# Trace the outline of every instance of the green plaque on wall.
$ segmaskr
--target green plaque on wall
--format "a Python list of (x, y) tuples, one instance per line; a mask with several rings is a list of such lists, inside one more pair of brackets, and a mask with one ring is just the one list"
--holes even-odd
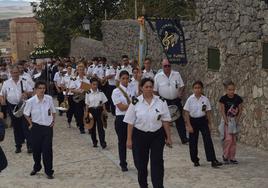
[(217, 48), (208, 48), (208, 68), (209, 70), (218, 71), (220, 68), (220, 50)]

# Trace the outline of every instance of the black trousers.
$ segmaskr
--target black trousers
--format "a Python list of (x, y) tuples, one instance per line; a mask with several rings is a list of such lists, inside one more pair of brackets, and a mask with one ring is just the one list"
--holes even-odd
[[(188, 140), (186, 136), (186, 132), (185, 123), (182, 115), (180, 117), (180, 118), (176, 120), (176, 128), (182, 142), (183, 143), (184, 143)], [(180, 111), (181, 113), (182, 114), (183, 111), (183, 107), (181, 103), (181, 99), (177, 98), (178, 99), (170, 100), (166, 99), (168, 106), (171, 105), (176, 105)]]
[(94, 119), (94, 124), (91, 130), (91, 137), (93, 144), (97, 144), (98, 142), (97, 138), (96, 137), (96, 127), (98, 130), (99, 139), (101, 144), (102, 145), (106, 144), (105, 139), (105, 132), (103, 126), (103, 124), (101, 118), (101, 114), (103, 110), (102, 108), (89, 108), (89, 111), (92, 115)]
[(78, 103), (74, 102), (74, 116), (76, 121), (77, 127), (79, 127), (80, 132), (84, 131), (84, 125), (83, 121), (84, 111), (85, 101), (83, 100)]
[(41, 155), (42, 157), (46, 175), (51, 175), (54, 173), (53, 168), (53, 152), (52, 147), (53, 131), (53, 127), (45, 126), (34, 123), (31, 129), (31, 132), (33, 140), (33, 155), (34, 163), (33, 170), (38, 171), (40, 171), (42, 167), (41, 164)]
[(67, 95), (68, 99), (69, 108), (68, 111), (66, 113), (68, 123), (70, 123), (72, 120), (73, 115), (74, 117), (75, 108), (74, 104), (75, 105), (72, 96), (73, 98), (73, 95), (69, 95), (68, 97)]
[(0, 145), (0, 172), (6, 168), (8, 164), (8, 162), (4, 152), (1, 147)]
[[(64, 100), (64, 96), (63, 92), (58, 92), (57, 95), (58, 104), (60, 107), (60, 105)], [(59, 111), (61, 115), (63, 112), (63, 111)]]
[(5, 120), (7, 117), (7, 105), (1, 105), (1, 112), (3, 113), (4, 117)]
[(112, 115), (116, 116), (115, 115), (115, 106), (112, 101), (112, 98), (111, 98), (113, 90), (117, 87), (116, 86), (110, 85), (109, 84), (107, 94), (107, 98), (108, 100), (107, 105), (109, 105)]
[(204, 146), (206, 155), (207, 161), (212, 161), (216, 160), (215, 152), (208, 124), (206, 117), (202, 117), (200, 118), (190, 118), (190, 121), (194, 132), (189, 134), (189, 145), (191, 161), (193, 162), (197, 162), (199, 161), (198, 154), (198, 143), (199, 131), (201, 132), (203, 139)]
[[(101, 85), (100, 83), (99, 88), (99, 89), (104, 93), (108, 100), (109, 93), (109, 86), (107, 81), (105, 85)], [(111, 111), (109, 101), (107, 101), (105, 104), (106, 109), (109, 113)]]
[(115, 129), (118, 139), (118, 149), (119, 153), (120, 165), (122, 167), (126, 167), (127, 165), (126, 159), (127, 155), (126, 149), (127, 135), (128, 124), (124, 122), (123, 123), (124, 115), (118, 115), (120, 116), (116, 116), (115, 123)]
[(32, 139), (29, 128), (28, 129), (28, 124), (26, 120), (23, 116), (19, 118), (15, 117), (12, 112), (15, 106), (16, 105), (10, 104), (12, 103), (7, 103), (7, 107), (9, 115), (11, 119), (11, 122), (13, 129), (15, 144), (16, 148), (20, 148), (22, 147), (22, 143), (24, 143), (25, 138), (27, 142), (27, 148), (31, 148), (32, 146)]
[(160, 129), (155, 132), (144, 132), (134, 128), (133, 130), (132, 141), (132, 145), (133, 145), (132, 149), (134, 161), (134, 163), (138, 171), (138, 180), (140, 187), (141, 188), (148, 188), (147, 178), (148, 174), (147, 165), (148, 167), (149, 157), (150, 157), (151, 178), (152, 182), (154, 188), (163, 188), (164, 166), (163, 153), (165, 142), (165, 133), (163, 128)]

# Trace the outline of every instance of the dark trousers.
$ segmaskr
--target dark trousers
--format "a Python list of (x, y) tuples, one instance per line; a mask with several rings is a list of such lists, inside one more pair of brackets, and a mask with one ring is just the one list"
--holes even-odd
[[(175, 122), (176, 124), (176, 128), (182, 142), (183, 143), (184, 143), (188, 140), (186, 136), (186, 132), (185, 123), (182, 115), (178, 118)], [(181, 99), (177, 98), (178, 99), (170, 100), (166, 99), (168, 107), (170, 105), (176, 105), (180, 111), (181, 113), (182, 114), (183, 108), (183, 107), (181, 103)]]
[(155, 132), (144, 132), (134, 128), (133, 130), (132, 141), (132, 145), (133, 145), (132, 149), (133, 153), (134, 163), (138, 171), (138, 180), (140, 187), (141, 188), (148, 188), (147, 178), (148, 174), (147, 165), (148, 167), (149, 157), (150, 157), (151, 178), (152, 182), (154, 188), (163, 188), (164, 166), (163, 153), (165, 142), (165, 136), (164, 129), (162, 128)]
[(116, 86), (110, 85), (108, 87), (107, 96), (108, 102), (107, 103), (110, 107), (112, 115), (116, 116), (115, 115), (115, 106), (112, 101), (112, 98), (111, 98), (113, 90), (117, 87)]
[(31, 129), (31, 131), (33, 142), (33, 155), (34, 163), (33, 170), (38, 171), (40, 171), (42, 167), (41, 164), (41, 154), (42, 156), (43, 162), (45, 170), (46, 175), (51, 175), (54, 173), (53, 168), (53, 153), (52, 146), (53, 132), (53, 128), (48, 126), (44, 126), (34, 123)]
[(74, 96), (70, 95), (69, 94), (68, 99), (69, 108), (66, 114), (68, 123), (70, 123), (72, 121), (72, 117), (73, 117), (75, 111), (73, 110), (75, 110), (75, 106), (73, 105), (75, 105), (72, 97)]
[[(57, 95), (58, 104), (60, 107), (60, 104), (64, 101), (64, 97), (63, 92), (58, 92)], [(63, 112), (63, 111), (59, 111), (61, 115)]]
[(216, 158), (213, 144), (210, 132), (208, 125), (208, 122), (205, 116), (200, 118), (190, 118), (190, 121), (194, 132), (189, 134), (189, 145), (191, 160), (193, 162), (197, 162), (199, 161), (198, 154), (198, 143), (199, 131), (201, 132), (203, 139), (204, 146), (206, 155), (207, 161), (212, 161), (216, 160)]
[(123, 122), (124, 116), (125, 115), (118, 115), (120, 116), (116, 116), (115, 123), (115, 129), (118, 139), (118, 149), (119, 153), (120, 165), (122, 167), (126, 167), (127, 165), (126, 159), (127, 155), (126, 150), (127, 132), (127, 127), (128, 127), (127, 123)]
[(0, 145), (0, 172), (6, 168), (8, 164), (7, 159), (4, 152), (1, 147)]
[(16, 148), (20, 148), (22, 147), (22, 143), (24, 143), (25, 138), (27, 142), (27, 148), (31, 148), (32, 146), (32, 138), (29, 130), (27, 121), (26, 120), (23, 116), (19, 118), (15, 117), (12, 112), (15, 106), (16, 105), (10, 104), (12, 103), (7, 103), (8, 112), (11, 119), (11, 124), (13, 128), (14, 137), (15, 141), (15, 144)]
[(74, 116), (76, 121), (77, 127), (79, 127), (80, 132), (84, 131), (84, 125), (83, 121), (84, 111), (85, 101), (83, 100), (78, 103), (75, 103), (74, 101)]
[(93, 144), (97, 144), (98, 141), (96, 137), (96, 127), (98, 130), (99, 139), (101, 144), (101, 145), (105, 145), (106, 144), (105, 139), (105, 132), (103, 126), (103, 124), (101, 118), (101, 114), (103, 110), (102, 108), (89, 108), (89, 111), (92, 115), (94, 119), (94, 124), (91, 130), (91, 137)]
[(3, 113), (4, 117), (5, 120), (7, 117), (7, 105), (1, 105), (1, 112)]
[[(109, 86), (107, 81), (105, 85), (101, 85), (100, 83), (99, 88), (103, 93), (104, 93), (108, 100), (109, 93), (108, 94), (109, 90)], [(105, 104), (106, 109), (109, 113), (111, 111), (109, 101), (107, 101)]]

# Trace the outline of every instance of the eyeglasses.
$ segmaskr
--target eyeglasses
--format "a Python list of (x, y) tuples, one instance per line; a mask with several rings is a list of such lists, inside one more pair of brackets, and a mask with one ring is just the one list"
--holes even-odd
[(165, 65), (162, 67), (166, 68), (170, 68), (172, 66), (170, 65)]

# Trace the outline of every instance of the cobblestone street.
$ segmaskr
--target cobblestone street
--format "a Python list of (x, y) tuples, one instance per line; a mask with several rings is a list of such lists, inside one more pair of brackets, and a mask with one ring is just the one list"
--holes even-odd
[[(42, 169), (37, 176), (29, 176), (32, 169), (33, 161), (31, 155), (27, 154), (25, 144), (22, 149), (22, 153), (18, 154), (14, 153), (14, 146), (13, 133), (11, 128), (7, 129), (6, 139), (1, 145), (6, 153), (9, 163), (9, 167), (0, 174), (0, 188), (46, 188), (50, 187), (61, 188), (139, 188), (136, 178), (136, 171), (134, 167), (131, 152), (128, 152), (129, 172), (122, 173), (118, 166), (117, 141), (113, 125), (113, 118), (109, 116), (109, 125), (106, 134), (108, 148), (102, 151), (101, 147), (95, 148), (92, 147), (91, 139), (88, 134), (80, 135), (73, 122), (72, 128), (67, 128), (67, 123), (64, 116), (60, 117), (58, 115), (56, 125), (54, 128), (54, 160), (55, 180), (49, 180), (47, 179)], [(174, 127), (172, 130), (172, 136), (174, 144), (172, 149), (166, 148), (164, 153), (165, 157), (165, 188), (205, 188), (209, 187), (218, 188), (226, 187), (243, 188), (266, 188), (268, 184), (268, 152), (262, 151), (239, 144), (237, 158), (240, 163), (239, 165), (226, 165), (219, 169), (212, 169), (206, 161), (202, 144), (199, 148), (201, 167), (195, 168), (190, 161), (189, 156), (188, 146), (179, 144), (178, 135)], [(221, 153), (220, 142), (218, 138), (214, 136), (214, 142), (218, 159), (221, 159)]]

